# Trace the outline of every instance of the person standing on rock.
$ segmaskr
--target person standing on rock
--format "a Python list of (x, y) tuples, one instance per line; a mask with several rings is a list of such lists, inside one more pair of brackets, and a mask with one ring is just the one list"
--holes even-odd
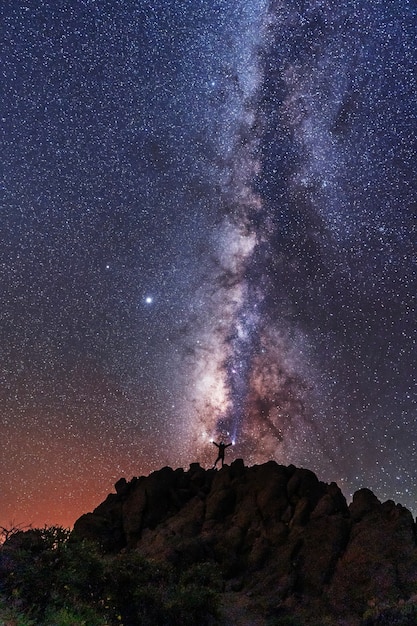
[(226, 448), (232, 445), (232, 443), (226, 444), (221, 441), (218, 445), (216, 442), (212, 441), (213, 444), (218, 448), (219, 452), (218, 451), (218, 456), (213, 466), (214, 469), (217, 465), (218, 461), (221, 461), (221, 465), (223, 468), (224, 463), (225, 451)]

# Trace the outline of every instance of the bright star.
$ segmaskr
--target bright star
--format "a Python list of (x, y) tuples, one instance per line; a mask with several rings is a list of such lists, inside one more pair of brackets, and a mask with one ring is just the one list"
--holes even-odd
[(145, 299), (146, 304), (152, 304), (153, 302), (153, 297), (149, 296), (148, 295)]

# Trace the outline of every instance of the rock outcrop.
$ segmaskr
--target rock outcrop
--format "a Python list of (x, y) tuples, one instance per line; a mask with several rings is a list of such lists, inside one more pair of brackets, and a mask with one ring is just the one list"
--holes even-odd
[(337, 485), (321, 483), (313, 472), (292, 466), (284, 467), (272, 461), (260, 466), (245, 467), (241, 459), (218, 471), (204, 469), (193, 463), (188, 471), (166, 467), (146, 477), (136, 478), (127, 483), (123, 478), (116, 483), (116, 491), (91, 513), (82, 516), (75, 524), (73, 533), (97, 541), (110, 553), (133, 548), (148, 558), (167, 561), (181, 568), (197, 562), (210, 561), (217, 563), (225, 581), (225, 593), (239, 593), (253, 599), (253, 605), (262, 603), (262, 611), (269, 619), (287, 612), (303, 617), (305, 623), (314, 623), (313, 616), (327, 616), (328, 623), (339, 623), (335, 619), (344, 619), (345, 624), (404, 623), (377, 621), (385, 611), (401, 611), (404, 606), (413, 605), (417, 589), (417, 564), (416, 527), (410, 511), (390, 501), (381, 503), (371, 491), (364, 489), (357, 492), (349, 506)]

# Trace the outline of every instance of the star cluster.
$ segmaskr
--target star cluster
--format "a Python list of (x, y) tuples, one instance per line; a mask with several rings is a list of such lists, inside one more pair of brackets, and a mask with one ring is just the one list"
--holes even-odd
[(129, 478), (166, 465), (213, 464), (212, 438), (236, 440), (226, 459), (242, 456), (247, 464), (273, 459), (312, 468), (322, 480), (338, 482), (347, 497), (363, 485), (416, 511), (416, 295), (417, 291), (416, 144), (415, 11), (411, 2), (308, 0), (183, 0), (38, 2), (19, 0), (3, 3), (2, 167), (0, 410), (2, 497), (0, 523), (72, 524), (78, 515), (94, 508), (121, 475)]

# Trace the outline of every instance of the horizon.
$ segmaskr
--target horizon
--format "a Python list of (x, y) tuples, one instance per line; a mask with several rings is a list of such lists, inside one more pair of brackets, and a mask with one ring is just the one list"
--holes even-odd
[[(72, 530), (75, 522), (83, 515), (91, 512), (106, 500), (109, 494), (115, 494), (115, 486), (118, 481), (124, 478), (128, 484), (134, 480), (143, 477), (147, 477), (154, 473), (156, 473), (167, 467), (174, 471), (181, 469), (185, 472), (190, 471), (192, 465), (197, 464), (205, 471), (221, 471), (221, 466), (214, 468), (212, 464), (208, 467), (204, 467), (199, 461), (190, 461), (188, 467), (181, 466), (177, 467), (173, 467), (169, 464), (154, 469), (150, 469), (148, 473), (140, 473), (129, 478), (126, 476), (120, 476), (114, 482), (107, 490), (103, 487), (101, 498), (97, 501), (91, 503), (90, 507), (79, 511), (75, 516), (59, 517), (54, 520), (53, 515), (48, 522), (48, 515), (45, 513), (40, 513), (39, 522), (9, 520), (7, 524), (0, 522), (0, 529), (10, 530), (14, 528), (23, 531), (35, 528), (51, 527), (56, 526)], [(352, 503), (354, 494), (363, 488), (370, 489), (382, 504), (391, 498), (381, 499), (378, 494), (373, 489), (366, 485), (363, 485), (357, 488), (354, 493), (347, 494), (337, 480), (324, 481), (320, 476), (315, 473), (319, 481), (329, 485), (332, 482), (336, 483), (345, 499), (348, 506)], [(281, 466), (287, 467), (292, 466), (298, 469), (304, 469), (314, 471), (307, 467), (299, 467), (292, 464), (284, 465), (272, 459), (268, 460), (263, 463), (248, 465), (244, 463), (244, 459), (239, 457), (227, 460), (226, 458), (224, 468), (230, 467), (236, 461), (243, 461), (244, 467), (248, 468), (268, 463), (272, 461)], [(406, 506), (400, 501), (394, 500), (395, 504), (399, 504), (411, 512), (415, 522), (416, 520), (416, 512)]]

